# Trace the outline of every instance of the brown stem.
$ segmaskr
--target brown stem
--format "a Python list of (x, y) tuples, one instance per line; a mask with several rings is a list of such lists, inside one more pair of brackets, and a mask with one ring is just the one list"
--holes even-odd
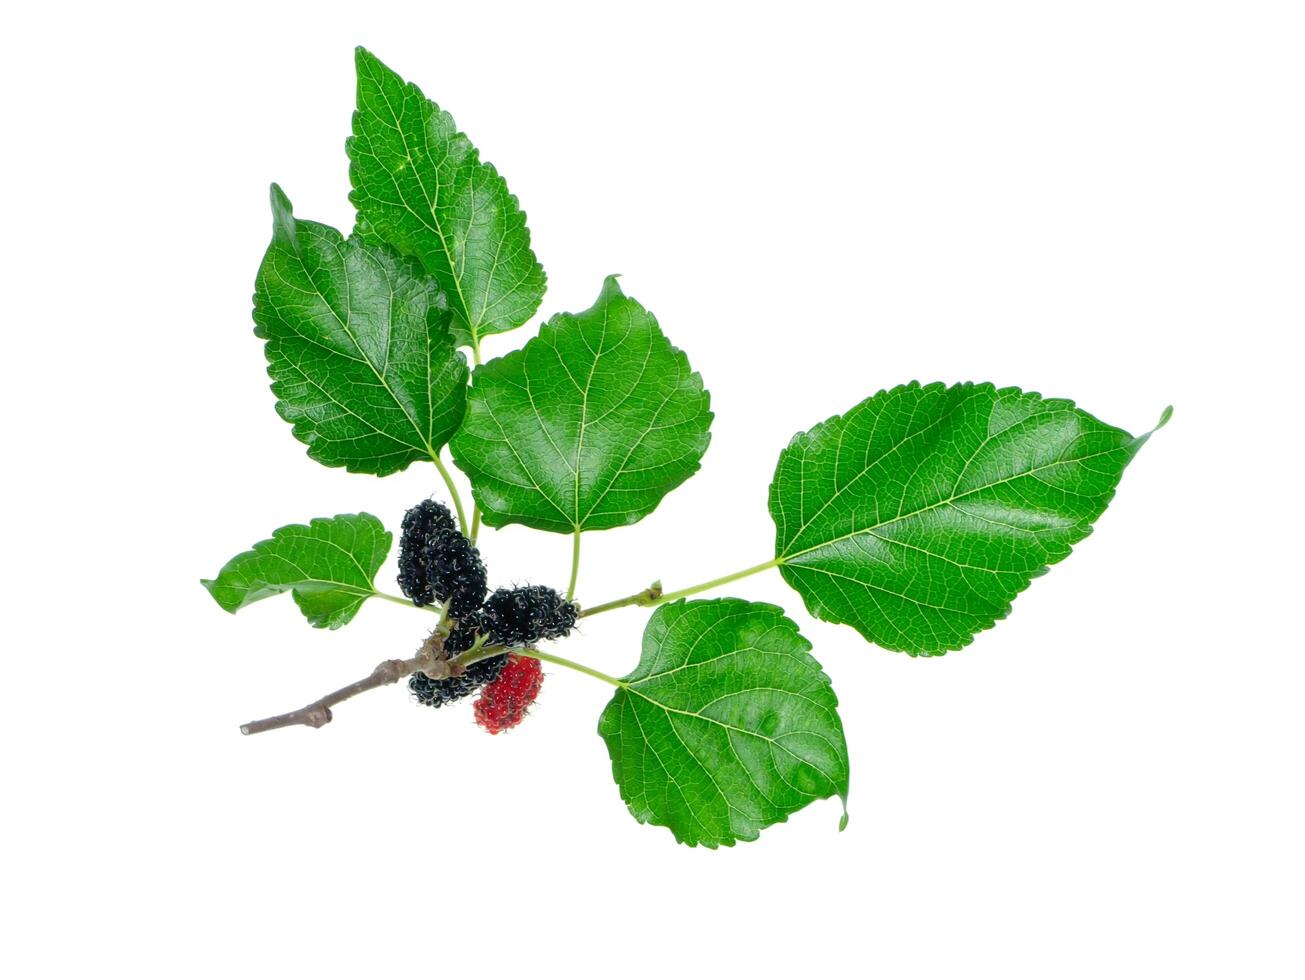
[(369, 675), (294, 711), (247, 723), (241, 726), (242, 734), (249, 735), (291, 726), (302, 725), (319, 729), (333, 719), (331, 707), (356, 695), (372, 689), (394, 683), (415, 672), (422, 671), (435, 678), (445, 678), (452, 674), (450, 662), (444, 658), (443, 639), (437, 634), (433, 634), (423, 644), (416, 656), (406, 660), (387, 660), (377, 665)]

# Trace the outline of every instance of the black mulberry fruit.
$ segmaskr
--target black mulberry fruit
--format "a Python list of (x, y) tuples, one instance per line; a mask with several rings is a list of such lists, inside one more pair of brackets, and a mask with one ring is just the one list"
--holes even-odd
[(435, 598), (445, 603), (450, 617), (459, 620), (478, 610), (485, 600), (487, 589), (487, 569), (476, 548), (457, 529), (438, 533), (427, 546), (426, 554), (431, 573), (431, 587)]
[(487, 590), (487, 573), (478, 551), (458, 530), (447, 508), (433, 500), (425, 500), (408, 511), (402, 523), (398, 581), (403, 593), (418, 606), (428, 605), (437, 600), (446, 603), (449, 614), (455, 620), (475, 611), (483, 603)]
[(447, 507), (431, 499), (426, 499), (407, 511), (402, 521), (400, 546), (398, 582), (403, 593), (419, 606), (429, 605), (434, 599), (427, 549), (435, 537), (442, 532), (457, 530), (454, 520)]
[(509, 646), (524, 646), (542, 639), (556, 639), (567, 635), (577, 621), (578, 607), (547, 586), (526, 586), (516, 588), (496, 590), (485, 602), (479, 614), (482, 631), (487, 633), (491, 642)]

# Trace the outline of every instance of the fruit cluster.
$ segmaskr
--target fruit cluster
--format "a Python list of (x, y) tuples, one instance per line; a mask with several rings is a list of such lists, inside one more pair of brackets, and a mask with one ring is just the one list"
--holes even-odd
[[(424, 500), (406, 513), (401, 527), (399, 584), (404, 594), (420, 607), (436, 601), (444, 603), (451, 625), (443, 647), (449, 657), (465, 652), (478, 643), (522, 648), (540, 640), (566, 637), (577, 621), (578, 607), (545, 585), (497, 589), (487, 596), (487, 571), (476, 547), (460, 533), (448, 508), (433, 500)], [(438, 708), (485, 688), (474, 709), (478, 723), (494, 734), (518, 725), (537, 696), (542, 679), (539, 661), (533, 657), (502, 654), (470, 663), (462, 674), (436, 680), (420, 672), (410, 675), (409, 689), (421, 704)]]

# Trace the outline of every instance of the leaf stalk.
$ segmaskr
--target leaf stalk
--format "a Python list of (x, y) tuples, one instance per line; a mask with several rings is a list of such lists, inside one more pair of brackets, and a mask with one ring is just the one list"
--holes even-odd
[(580, 564), (581, 544), (581, 530), (577, 527), (573, 534), (572, 558), (570, 579), (566, 595), (568, 602), (574, 598)]
[(657, 582), (645, 590), (623, 598), (609, 601), (592, 607), (582, 608), (580, 617), (590, 616), (631, 605), (650, 607), (659, 605), (719, 587), (781, 565), (784, 561), (783, 557), (776, 557), (765, 562), (692, 586), (669, 593), (663, 593), (661, 583)]
[(432, 453), (431, 458), (444, 481), (456, 510), (460, 530), (464, 535), (468, 535), (470, 530), (459, 493), (451, 475), (441, 459), (439, 453)]

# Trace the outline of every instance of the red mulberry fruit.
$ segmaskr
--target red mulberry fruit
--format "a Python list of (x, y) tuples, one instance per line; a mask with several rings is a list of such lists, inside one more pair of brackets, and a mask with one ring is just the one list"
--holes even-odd
[(520, 723), (538, 696), (542, 682), (542, 673), (540, 661), (532, 657), (515, 655), (510, 656), (496, 679), (487, 685), (474, 705), (475, 721), (492, 734), (497, 734), (512, 728)]

